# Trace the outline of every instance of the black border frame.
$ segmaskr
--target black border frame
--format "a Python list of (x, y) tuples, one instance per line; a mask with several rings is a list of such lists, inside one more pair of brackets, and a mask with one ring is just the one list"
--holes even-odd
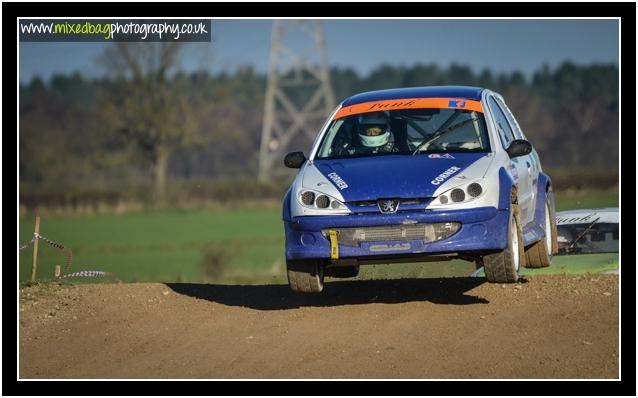
[[(482, 16), (517, 17), (621, 17), (621, 25), (621, 114), (622, 138), (621, 156), (625, 165), (635, 157), (636, 118), (635, 75), (636, 3), (618, 3), (370, 3), (352, 3), (347, 6), (342, 3), (136, 3), (3, 3), (3, 40), (4, 114), (3, 123), (5, 148), (14, 148), (13, 123), (18, 104), (13, 101), (17, 84), (17, 72), (10, 60), (16, 54), (17, 30), (13, 22), (18, 17), (80, 16), (85, 17), (101, 17), (141, 15), (151, 17), (182, 17), (208, 15), (219, 17), (331, 17), (337, 12), (343, 17), (389, 17), (432, 16), (453, 18)], [(628, 214), (633, 214), (631, 189), (635, 180), (635, 168), (623, 167), (625, 205), (621, 210), (625, 216), (621, 227), (626, 243), (622, 256), (621, 307), (622, 318), (621, 341), (621, 381), (427, 381), (372, 381), (349, 386), (343, 384), (356, 381), (205, 381), (198, 382), (178, 381), (31, 381), (14, 379), (13, 361), (6, 361), (3, 376), (3, 395), (129, 395), (136, 393), (143, 395), (213, 395), (217, 393), (225, 395), (342, 395), (346, 394), (380, 396), (437, 394), (442, 395), (614, 395), (636, 396), (635, 367), (636, 362), (635, 339), (635, 300), (636, 296), (634, 247), (635, 229)], [(8, 358), (13, 358), (17, 337), (13, 333), (16, 293), (16, 270), (12, 265), (13, 257), (3, 271), (5, 311), (3, 317), (7, 327), (3, 328), (3, 346)], [(13, 167), (5, 167), (5, 172), (14, 171)], [(15, 214), (13, 208), (4, 215)], [(9, 177), (4, 181), (13, 181), (13, 174)]]

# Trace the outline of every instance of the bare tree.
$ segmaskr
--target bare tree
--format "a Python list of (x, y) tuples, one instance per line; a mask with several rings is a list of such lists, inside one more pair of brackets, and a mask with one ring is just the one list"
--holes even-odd
[(159, 202), (164, 201), (166, 196), (167, 168), (169, 157), (177, 149), (194, 141), (197, 131), (195, 117), (184, 85), (170, 79), (170, 74), (177, 69), (180, 51), (184, 43), (174, 42), (144, 43), (128, 43), (120, 42), (107, 49), (103, 58), (105, 64), (116, 83), (100, 96), (101, 111), (105, 121), (113, 131), (124, 136), (134, 148), (145, 155), (151, 166), (155, 198)]

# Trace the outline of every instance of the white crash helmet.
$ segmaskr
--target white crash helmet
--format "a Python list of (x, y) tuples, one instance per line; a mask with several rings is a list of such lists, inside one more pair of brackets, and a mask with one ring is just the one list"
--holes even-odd
[(363, 145), (367, 147), (379, 147), (384, 145), (389, 141), (390, 133), (389, 119), (385, 112), (375, 112), (362, 114), (358, 118), (358, 131), (360, 139)]

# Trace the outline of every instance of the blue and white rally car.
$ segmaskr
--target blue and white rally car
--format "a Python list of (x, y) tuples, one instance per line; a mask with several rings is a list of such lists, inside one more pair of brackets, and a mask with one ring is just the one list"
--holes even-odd
[(542, 170), (539, 157), (500, 95), (485, 88), (445, 86), (392, 89), (358, 94), (343, 101), (323, 126), (307, 158), (302, 152), (288, 153), (284, 160), (286, 166), (300, 170), (284, 198), (285, 253), (290, 287), (298, 292), (319, 292), (323, 290), (324, 276), (355, 277), (361, 264), (463, 259), (484, 267), (489, 282), (517, 282), (520, 267), (547, 267), (557, 250), (554, 200), (550, 178)]

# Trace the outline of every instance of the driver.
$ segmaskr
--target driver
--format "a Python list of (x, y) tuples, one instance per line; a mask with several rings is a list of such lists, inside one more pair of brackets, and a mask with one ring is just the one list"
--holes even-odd
[(367, 153), (377, 153), (398, 152), (399, 150), (395, 147), (393, 137), (390, 128), (390, 121), (386, 112), (362, 113), (358, 118), (358, 133), (360, 141), (363, 146), (358, 152)]

